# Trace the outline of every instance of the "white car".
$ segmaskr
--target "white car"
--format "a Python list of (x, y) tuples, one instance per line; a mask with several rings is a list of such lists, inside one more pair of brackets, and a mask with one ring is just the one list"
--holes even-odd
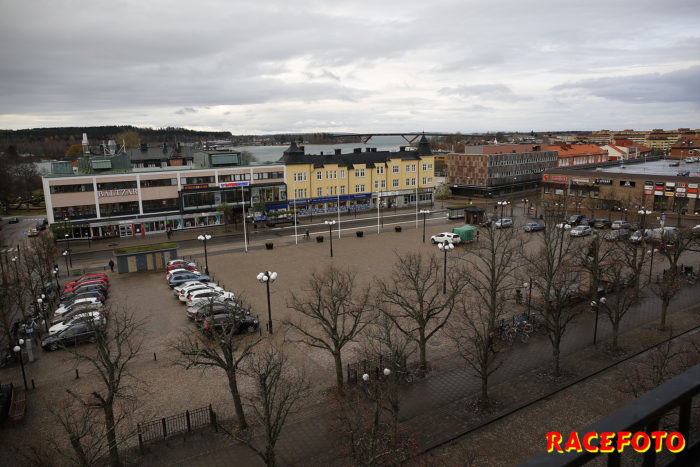
[(178, 268), (167, 272), (165, 277), (167, 281), (168, 280), (174, 275), (181, 273), (190, 273), (196, 275), (201, 275), (201, 273), (200, 272), (196, 270), (190, 271), (186, 269), (182, 268)]
[(504, 228), (508, 228), (513, 226), (513, 222), (512, 219), (506, 218), (502, 218), (504, 219), (498, 219), (495, 223), (495, 228), (497, 229)]
[(187, 265), (192, 267), (196, 267), (196, 263), (190, 262), (184, 259), (176, 259), (169, 261), (166, 266), (170, 266), (176, 264), (187, 264)]
[(101, 301), (96, 297), (86, 297), (88, 298), (77, 299), (72, 303), (67, 305), (61, 306), (55, 310), (54, 314), (58, 317), (58, 316), (62, 316), (68, 313), (76, 307), (80, 307), (84, 304), (92, 303), (102, 305)]
[(217, 283), (212, 282), (189, 281), (191, 282), (186, 282), (173, 288), (173, 292), (176, 297), (179, 297), (182, 293), (187, 291), (193, 288), (202, 287), (200, 286), (217, 287)]
[(449, 232), (443, 232), (438, 234), (431, 236), (430, 240), (432, 244), (441, 243), (445, 243), (457, 244), (461, 242), (461, 238), (458, 234)]
[(210, 291), (223, 292), (224, 290), (223, 288), (216, 286), (210, 287), (212, 286), (206, 286), (202, 287), (194, 287), (190, 288), (182, 293), (178, 296), (179, 300), (184, 303), (187, 303), (189, 298), (194, 294), (205, 291)]
[(571, 229), (569, 233), (571, 237), (579, 237), (591, 235), (593, 231), (592, 230), (590, 226), (586, 225), (580, 225)]
[(77, 314), (70, 318), (56, 324), (52, 325), (49, 329), (49, 334), (52, 335), (62, 331), (75, 324), (92, 320), (95, 326), (99, 326), (101, 322), (104, 325), (104, 319), (100, 311), (92, 311), (90, 312)]
[(190, 306), (196, 305), (202, 303), (207, 303), (211, 301), (231, 301), (235, 299), (235, 294), (231, 292), (210, 290), (211, 291), (199, 291), (195, 292), (188, 298), (187, 305)]

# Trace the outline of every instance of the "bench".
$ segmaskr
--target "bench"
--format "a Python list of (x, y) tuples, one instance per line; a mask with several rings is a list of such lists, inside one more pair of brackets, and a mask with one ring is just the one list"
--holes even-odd
[(26, 393), (24, 389), (14, 386), (12, 387), (11, 400), (9, 410), (8, 418), (12, 421), (18, 422), (24, 418), (26, 407)]

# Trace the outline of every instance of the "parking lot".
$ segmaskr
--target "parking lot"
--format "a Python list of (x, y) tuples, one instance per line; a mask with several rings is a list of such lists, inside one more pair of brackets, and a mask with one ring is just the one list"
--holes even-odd
[[(258, 272), (273, 271), (278, 273), (277, 280), (270, 285), (272, 317), (275, 331), (273, 338), (280, 343), (285, 343), (286, 352), (293, 363), (304, 370), (315, 388), (322, 389), (334, 386), (334, 374), (329, 354), (293, 343), (281, 325), (282, 321), (295, 318), (286, 305), (291, 293), (302, 294), (312, 271), (321, 270), (331, 264), (354, 270), (358, 286), (370, 284), (378, 277), (389, 277), (397, 255), (414, 252), (443, 256), (443, 252), (429, 242), (431, 235), (460, 226), (459, 222), (435, 220), (426, 228), (426, 244), (422, 242), (422, 225), (404, 227), (400, 233), (388, 226), (378, 235), (365, 229), (365, 235), (361, 239), (352, 232), (343, 232), (342, 238), (334, 238), (332, 259), (327, 234), (324, 243), (318, 243), (312, 238), (298, 244), (271, 249), (255, 248), (246, 253), (236, 246), (234, 251), (224, 245), (209, 251), (208, 262), (210, 271), (222, 287), (236, 293), (259, 316), (262, 335), (266, 337), (267, 301), (265, 286), (257, 281)], [(166, 283), (163, 271), (117, 275), (110, 274), (111, 282), (109, 304), (112, 309), (127, 309), (143, 322), (143, 346), (130, 370), (137, 380), (135, 391), (138, 401), (130, 421), (132, 428), (138, 422), (212, 404), (219, 417), (227, 418), (233, 415), (230, 393), (225, 379), (219, 370), (186, 370), (177, 364), (177, 355), (172, 347), (182, 332), (193, 332), (194, 326), (185, 314), (186, 308), (175, 297)], [(65, 389), (87, 392), (95, 383), (87, 364), (76, 365), (70, 354), (64, 350), (45, 352), (38, 350), (38, 360), (26, 366), (28, 380), (36, 382), (36, 389), (29, 392), (25, 424), (6, 432), (7, 439), (22, 442), (30, 432), (52, 437), (57, 429), (49, 410), (65, 397)], [(453, 351), (448, 340), (439, 335), (428, 349), (428, 360), (436, 360), (451, 355)], [(0, 380), (22, 382), (17, 366), (0, 370)], [(448, 265), (469, 245), (463, 245), (448, 254)], [(351, 350), (344, 353), (346, 363), (354, 358)], [(182, 256), (200, 254), (199, 250), (180, 252)], [(79, 349), (89, 353), (94, 347), (88, 344)], [(518, 220), (515, 228), (521, 229), (523, 220)], [(257, 336), (241, 336), (241, 339), (253, 339)], [(244, 392), (247, 383), (244, 379), (241, 386)], [(80, 377), (76, 380), (76, 368)]]

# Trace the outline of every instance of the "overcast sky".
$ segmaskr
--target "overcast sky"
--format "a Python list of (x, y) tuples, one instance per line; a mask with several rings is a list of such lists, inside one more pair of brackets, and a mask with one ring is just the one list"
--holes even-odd
[(351, 0), (165, 1), (143, 0), (80, 1), (0, 0), (0, 128), (127, 124), (156, 127), (173, 126), (231, 131), (235, 134), (324, 131), (379, 132), (416, 131), (506, 131), (700, 127), (700, 3), (696, 0), (576, 0), (430, 0)]

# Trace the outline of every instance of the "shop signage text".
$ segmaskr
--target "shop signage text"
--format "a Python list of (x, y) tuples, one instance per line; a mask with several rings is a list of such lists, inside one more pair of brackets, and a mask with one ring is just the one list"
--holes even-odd
[(137, 187), (132, 189), (122, 189), (102, 190), (98, 190), (98, 198), (106, 197), (123, 196), (138, 195), (138, 191)]
[(249, 181), (241, 181), (237, 182), (230, 182), (220, 183), (219, 186), (221, 188), (227, 188), (234, 187), (247, 186), (249, 185)]
[(197, 184), (195, 185), (183, 185), (182, 188), (183, 190), (187, 190), (204, 189), (209, 188), (209, 185), (207, 184)]
[(602, 185), (612, 185), (612, 179), (595, 179), (595, 184)]

